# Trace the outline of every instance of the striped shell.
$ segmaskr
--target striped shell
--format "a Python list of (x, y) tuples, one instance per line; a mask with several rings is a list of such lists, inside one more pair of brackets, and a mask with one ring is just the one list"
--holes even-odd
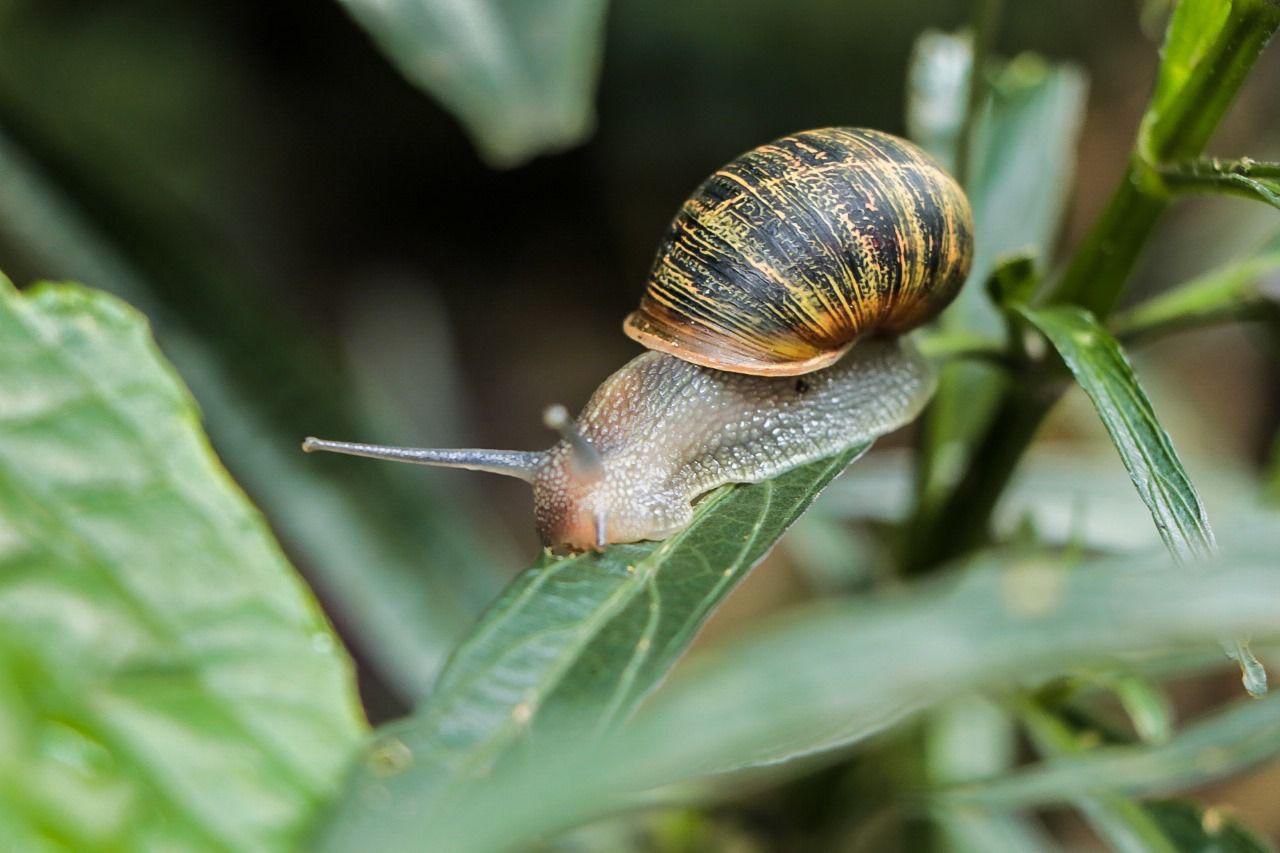
[(968, 274), (973, 252), (973, 226), (969, 204), (958, 184), (919, 147), (891, 135), (866, 129), (828, 128), (793, 134), (748, 152), (710, 176), (683, 205), (660, 247), (640, 306), (624, 323), (626, 334), (646, 346), (707, 367), (756, 375), (792, 375), (810, 372), (834, 363), (865, 333), (900, 334), (929, 320), (952, 300)]

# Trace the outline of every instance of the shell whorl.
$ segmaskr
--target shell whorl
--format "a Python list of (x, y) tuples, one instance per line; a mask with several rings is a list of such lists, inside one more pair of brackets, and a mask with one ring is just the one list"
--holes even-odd
[(862, 334), (900, 334), (931, 319), (953, 299), (967, 276), (973, 252), (973, 226), (969, 204), (958, 184), (921, 149), (893, 135), (866, 129), (828, 128), (793, 134), (747, 152), (710, 176), (681, 207), (658, 251), (640, 307), (624, 323), (625, 332), (643, 345), (707, 367), (758, 375), (793, 375), (814, 371), (837, 361)]

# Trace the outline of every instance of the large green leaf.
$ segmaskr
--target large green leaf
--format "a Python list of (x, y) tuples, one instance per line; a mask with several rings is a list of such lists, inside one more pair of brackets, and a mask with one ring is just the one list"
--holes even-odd
[(143, 318), (110, 296), (68, 285), (44, 285), (23, 297), (0, 278), (0, 625), (0, 815), (5, 849), (278, 849), (287, 847), (330, 795), (362, 728), (349, 661), (308, 593), (283, 557), (266, 526), (219, 465), (199, 429), (194, 402), (155, 349)]
[[(448, 650), (497, 590), (495, 576), (464, 522), (437, 495), (394, 488), (398, 481), (385, 479), (396, 466), (344, 466), (303, 456), (297, 448), (303, 425), (292, 431), (271, 415), (272, 404), (242, 382), (212, 339), (197, 335), (187, 320), (168, 309), (154, 282), (114, 246), (17, 146), (0, 133), (0, 236), (31, 256), (33, 265), (49, 273), (92, 282), (137, 306), (150, 318), (157, 338), (201, 403), (208, 431), (241, 482), (261, 504), (292, 551), (309, 570), (358, 640), (370, 663), (409, 699), (423, 695), (437, 674)], [(275, 344), (288, 350), (290, 343), (281, 338)]]
[[(1216, 545), (1204, 506), (1120, 346), (1089, 312), (1072, 306), (1033, 308), (1023, 306), (1018, 311), (1047, 337), (1092, 401), (1167, 548), (1179, 561), (1207, 556)], [(1245, 688), (1256, 695), (1266, 691), (1266, 672), (1242, 640), (1233, 642), (1232, 654), (1241, 664)]]
[(606, 0), (340, 0), (350, 13), (366, 28), (409, 80), (434, 95), (464, 123), (484, 157), (498, 167), (516, 165), (539, 153), (579, 143), (594, 127), (593, 99), (603, 37)]
[[(837, 735), (853, 739), (879, 730), (888, 718), (979, 688), (1047, 679), (1069, 668), (1112, 662), (1119, 656), (1209, 645), (1219, 636), (1254, 632), (1267, 637), (1279, 636), (1280, 578), (1273, 565), (1279, 543), (1273, 530), (1260, 532), (1255, 542), (1224, 554), (1214, 571), (1172, 571), (1166, 552), (1064, 565), (1043, 557), (985, 557), (910, 594), (845, 604), (816, 606), (755, 630), (752, 635), (694, 660), (623, 728), (601, 743), (586, 738), (553, 742), (433, 800), (429, 809), (408, 798), (398, 777), (350, 790), (344, 808), (364, 813), (362, 836), (331, 835), (332, 846), (354, 840), (380, 850), (416, 849), (425, 843), (459, 853), (510, 848), (526, 839), (619, 806), (633, 792), (739, 766), (748, 761), (775, 762), (812, 745), (829, 745)], [(433, 759), (402, 744), (398, 763), (405, 775), (429, 771)]]
[[(493, 769), (498, 761), (526, 742), (531, 728), (555, 729), (590, 719), (579, 740), (594, 741), (624, 720), (665, 675), (713, 609), (762, 558), (823, 487), (864, 450), (865, 445), (753, 486), (724, 487), (701, 500), (693, 524), (664, 542), (615, 546), (604, 552), (559, 558), (547, 554), (514, 582), (455, 653), (430, 698), (411, 720), (389, 727), (351, 783), (345, 804), (329, 828), (326, 849), (345, 850), (362, 843), (394, 816), (410, 809), (428, 825), (453, 806), (453, 799)], [(413, 760), (390, 773), (385, 764), (404, 754)]]

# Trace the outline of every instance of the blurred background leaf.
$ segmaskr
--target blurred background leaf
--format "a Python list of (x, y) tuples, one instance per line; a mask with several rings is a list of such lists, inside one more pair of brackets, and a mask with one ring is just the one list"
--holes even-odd
[(1258, 700), (1243, 700), (1202, 720), (1190, 722), (1173, 739), (1163, 744), (1105, 746), (1076, 754), (1052, 758), (1010, 774), (954, 789), (940, 796), (976, 802), (1001, 809), (1026, 809), (1105, 791), (1141, 795), (1159, 794), (1199, 786), (1215, 779), (1238, 772), (1274, 754), (1280, 743), (1280, 703), (1274, 695)]
[[(1274, 541), (1260, 539), (1223, 557), (1213, 571), (1175, 571), (1164, 553), (1092, 561), (1068, 567), (1046, 557), (978, 559), (956, 575), (906, 594), (851, 604), (827, 604), (796, 614), (695, 662), (649, 703), (627, 728), (603, 744), (557, 741), (453, 792), (448, 807), (426, 814), (406, 808), (369, 825), (368, 838), (389, 849), (403, 849), (427, 833), (458, 851), (494, 850), (626, 803), (632, 792), (663, 784), (852, 742), (880, 730), (885, 720), (982, 686), (1021, 682), (1033, 685), (1085, 664), (1212, 643), (1222, 634), (1256, 632), (1259, 638), (1276, 639), (1273, 613), (1280, 604), (1280, 577), (1273, 569)], [(360, 799), (367, 804), (379, 801), (370, 788)]]
[[(317, 465), (300, 454), (298, 437), (306, 428), (306, 418), (280, 410), (278, 398), (322, 402), (334, 392), (317, 390), (313, 398), (297, 387), (264, 404), (261, 387), (249, 388), (228, 360), (244, 359), (234, 342), (229, 353), (192, 329), (162, 301), (151, 281), (105, 240), (12, 143), (0, 135), (0, 230), (40, 259), (45, 270), (94, 282), (143, 307), (164, 346), (203, 403), (214, 439), (236, 462), (234, 467), (311, 570), (313, 578), (333, 601), (339, 617), (357, 633), (359, 646), (408, 700), (424, 694), (450, 645), (479, 608), (497, 575), (485, 567), (485, 554), (477, 547), (463, 547), (470, 537), (463, 520), (445, 524), (446, 503), (431, 494), (397, 488), (377, 471)], [(307, 374), (315, 363), (308, 355), (283, 370)], [(432, 363), (438, 375), (448, 367), (443, 358)], [(422, 514), (415, 519), (407, 513), (416, 508)]]
[(0, 541), (5, 580), (0, 598), (0, 737), (5, 742), (0, 767), (0, 837), (8, 849), (87, 848), (283, 848), (295, 842), (308, 820), (326, 803), (364, 727), (349, 659), (309, 594), (283, 557), (262, 519), (224, 472), (199, 431), (195, 404), (154, 347), (143, 318), (110, 296), (69, 285), (41, 285), (23, 297), (0, 278)]
[[(1007, 62), (988, 58), (982, 70), (988, 83), (972, 124), (966, 187), (975, 217), (975, 257), (969, 285), (939, 322), (943, 329), (1003, 336), (1005, 328), (983, 285), (1002, 258), (1016, 253), (1029, 255), (1041, 270), (1050, 268), (1072, 185), (1078, 136), (1083, 119), (1087, 86), (1084, 73), (1072, 64), (1051, 64), (1037, 56), (1023, 55)], [(922, 497), (916, 535), (929, 540), (933, 535), (925, 529), (937, 496), (953, 485), (968, 459), (969, 445), (989, 419), (1001, 377), (992, 367), (973, 363), (950, 365), (941, 374), (938, 393), (924, 420), (924, 448), (918, 488)], [(971, 37), (929, 32), (917, 42), (908, 79), (907, 127), (912, 136), (943, 162), (955, 164), (964, 128), (964, 105), (972, 71)]]
[(535, 155), (580, 143), (594, 128), (594, 98), (607, 0), (339, 0), (373, 37), (409, 80), (434, 95), (464, 123), (483, 156), (495, 166), (515, 166)]

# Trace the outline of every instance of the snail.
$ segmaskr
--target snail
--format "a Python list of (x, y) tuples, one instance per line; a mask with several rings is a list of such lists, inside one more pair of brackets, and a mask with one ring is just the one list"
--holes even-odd
[(739, 156), (704, 181), (676, 214), (658, 251), (639, 308), (624, 320), (624, 332), (649, 349), (602, 382), (575, 421), (562, 406), (550, 406), (543, 420), (562, 435), (559, 442), (542, 452), (401, 448), (307, 438), (302, 449), (492, 472), (525, 479), (533, 486), (536, 527), (545, 544), (577, 551), (615, 543), (666, 538), (690, 523), (696, 498), (725, 483), (757, 482), (891, 432), (915, 418), (933, 392), (934, 370), (903, 334), (931, 319), (954, 298), (968, 274), (973, 252), (971, 211), (959, 185), (921, 149), (889, 134), (865, 129), (827, 128), (789, 135)]

